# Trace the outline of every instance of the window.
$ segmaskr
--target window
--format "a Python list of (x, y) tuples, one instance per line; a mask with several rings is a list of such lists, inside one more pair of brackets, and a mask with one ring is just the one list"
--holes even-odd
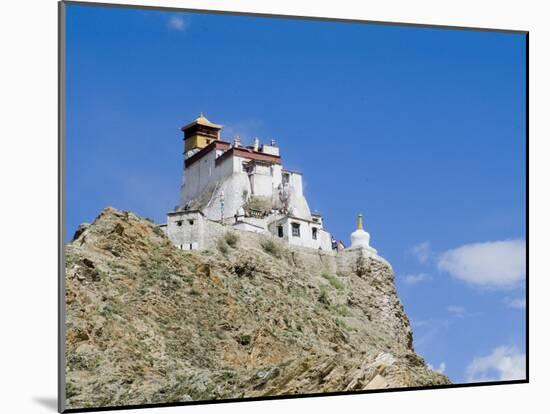
[(290, 174), (286, 173), (283, 173), (282, 177), (282, 181), (283, 185), (286, 184), (288, 184), (290, 180)]
[(188, 220), (189, 225), (194, 225), (194, 220)]
[(283, 226), (278, 226), (278, 237), (282, 238), (284, 235), (283, 230)]
[(182, 226), (183, 222), (184, 221), (181, 220), (177, 221), (177, 226)]
[(318, 229), (314, 227), (312, 229), (312, 238), (313, 240), (317, 240), (317, 231)]
[(298, 223), (293, 223), (291, 224), (292, 228), (292, 236), (296, 237), (300, 237), (300, 224)]

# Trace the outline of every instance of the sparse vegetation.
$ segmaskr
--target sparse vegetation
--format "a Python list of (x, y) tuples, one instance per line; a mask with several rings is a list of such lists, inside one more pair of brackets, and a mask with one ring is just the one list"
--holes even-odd
[(218, 240), (217, 245), (218, 250), (224, 255), (227, 255), (229, 251), (229, 247), (226, 241), (223, 238)]
[[(394, 290), (391, 268), (372, 258), (368, 280), (344, 274), (323, 273), (332, 259), (295, 249), (271, 237), (234, 231), (238, 240), (233, 241), (227, 226), (219, 237), (222, 254), (215, 239), (208, 251), (182, 250), (157, 236), (153, 226), (141, 218), (109, 209), (86, 230), (86, 243), (81, 244), (83, 237), (67, 245), (66, 296), (67, 320), (66, 350), (67, 406), (71, 409), (78, 408), (221, 398), (244, 398), (287, 393), (291, 388), (323, 392), (338, 391), (356, 379), (356, 389), (367, 389), (374, 375), (380, 374), (389, 387), (447, 384), (446, 377), (428, 370), (424, 363), (406, 359), (414, 353), (408, 320)], [(395, 363), (388, 358), (376, 360), (381, 351), (393, 355)], [(91, 271), (105, 272), (95, 281), (91, 278)], [(110, 253), (113, 248), (118, 252), (117, 258)], [(355, 260), (349, 264), (354, 270)]]
[(320, 290), (320, 294), (318, 299), (319, 301), (320, 302), (325, 305), (330, 305), (330, 300), (325, 286), (321, 286)]
[(353, 329), (347, 325), (342, 319), (338, 318), (336, 320), (336, 324), (340, 327), (348, 331), (350, 331)]
[(351, 312), (349, 308), (346, 305), (340, 304), (336, 305), (332, 305), (331, 309), (340, 316), (345, 317), (351, 316)]
[(269, 254), (277, 258), (281, 258), (282, 256), (282, 249), (280, 245), (271, 239), (266, 239), (261, 242), (261, 246), (264, 251)]
[(114, 315), (118, 314), (119, 312), (116, 306), (112, 303), (107, 303), (103, 308), (101, 311), (101, 314), (106, 317), (111, 317)]
[(222, 379), (227, 381), (235, 377), (236, 373), (233, 371), (224, 371), (222, 374)]
[(67, 382), (65, 388), (66, 398), (68, 399), (73, 397), (78, 394), (80, 390), (79, 389), (75, 384), (71, 382)]
[(335, 276), (329, 273), (325, 272), (324, 272), (320, 275), (327, 280), (330, 284), (332, 286), (336, 289), (340, 290), (344, 289), (344, 284)]
[(259, 270), (255, 263), (248, 261), (240, 261), (242, 262), (238, 262), (233, 265), (232, 270), (235, 274), (241, 277), (244, 277), (253, 278), (255, 274)]
[(231, 247), (234, 248), (237, 246), (239, 240), (239, 236), (234, 232), (227, 232), (224, 237), (225, 242)]
[(154, 233), (158, 236), (160, 237), (164, 237), (165, 236), (164, 232), (159, 226), (155, 225), (153, 228)]
[(250, 335), (246, 334), (242, 335), (240, 335), (237, 339), (237, 340), (241, 345), (246, 346), (250, 344), (252, 339)]

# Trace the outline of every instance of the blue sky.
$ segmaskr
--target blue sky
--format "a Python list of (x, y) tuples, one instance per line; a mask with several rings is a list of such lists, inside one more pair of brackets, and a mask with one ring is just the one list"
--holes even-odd
[(105, 205), (130, 210), (160, 222), (177, 203), (182, 170), (182, 134), (178, 129), (202, 112), (212, 121), (226, 126), (221, 135), (229, 140), (237, 133), (246, 141), (257, 135), (262, 140), (275, 138), (281, 148), (284, 166), (305, 173), (305, 191), (311, 207), (324, 215), (327, 229), (347, 243), (361, 211), (373, 245), (394, 267), (397, 288), (413, 326), (416, 350), (435, 368), (442, 369), (455, 382), (522, 378), (525, 354), (525, 92), (525, 35), (515, 34), (237, 16), (182, 13), (69, 5), (67, 15), (67, 238), (71, 237), (79, 223), (92, 221)]

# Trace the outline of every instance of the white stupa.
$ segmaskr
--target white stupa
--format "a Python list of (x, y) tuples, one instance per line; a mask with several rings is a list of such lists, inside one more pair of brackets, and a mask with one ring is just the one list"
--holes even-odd
[(350, 249), (363, 249), (376, 254), (377, 250), (370, 246), (370, 234), (363, 229), (362, 214), (358, 214), (358, 221), (357, 230), (351, 234), (351, 244)]

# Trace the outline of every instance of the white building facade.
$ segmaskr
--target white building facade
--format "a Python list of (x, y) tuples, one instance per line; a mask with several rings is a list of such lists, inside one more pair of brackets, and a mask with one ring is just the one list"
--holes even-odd
[(231, 143), (222, 140), (220, 133), (223, 126), (212, 123), (201, 114), (197, 119), (182, 128), (184, 134), (184, 166), (179, 205), (169, 214), (164, 231), (177, 247), (187, 250), (205, 248), (207, 237), (211, 236), (208, 231), (208, 222), (213, 222), (239, 230), (269, 234), (292, 245), (327, 251), (332, 251), (334, 243), (330, 234), (323, 227), (322, 217), (318, 214), (312, 214), (303, 192), (301, 173), (290, 171), (283, 168), (279, 149), (273, 140), (268, 144), (261, 144), (257, 138), (251, 146), (242, 146), (238, 137)]

